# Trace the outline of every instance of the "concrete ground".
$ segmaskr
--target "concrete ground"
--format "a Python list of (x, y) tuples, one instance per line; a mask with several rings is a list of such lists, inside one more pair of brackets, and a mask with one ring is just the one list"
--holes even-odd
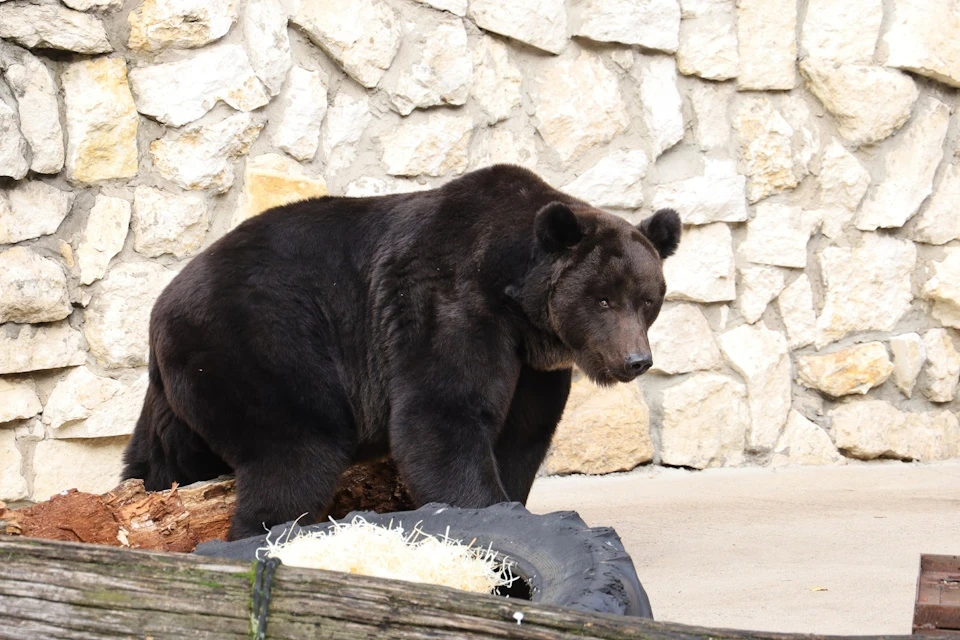
[(728, 628), (827, 634), (910, 634), (920, 553), (960, 554), (960, 463), (920, 465), (891, 462), (837, 467), (770, 469), (722, 469), (697, 472), (649, 467), (618, 476), (541, 478), (535, 484), (527, 507), (535, 513), (574, 509), (592, 526), (614, 526), (632, 557), (658, 620)]

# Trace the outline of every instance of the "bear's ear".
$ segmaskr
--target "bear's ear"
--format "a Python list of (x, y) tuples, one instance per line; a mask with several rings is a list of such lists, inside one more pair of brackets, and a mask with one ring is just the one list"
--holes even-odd
[(642, 221), (638, 227), (640, 231), (653, 245), (662, 259), (666, 259), (676, 251), (680, 240), (681, 232), (681, 221), (679, 215), (674, 209), (659, 209), (654, 215)]
[(577, 217), (567, 205), (559, 202), (552, 202), (538, 211), (535, 220), (535, 231), (538, 242), (548, 252), (555, 253), (574, 246), (580, 242), (584, 235), (584, 231)]

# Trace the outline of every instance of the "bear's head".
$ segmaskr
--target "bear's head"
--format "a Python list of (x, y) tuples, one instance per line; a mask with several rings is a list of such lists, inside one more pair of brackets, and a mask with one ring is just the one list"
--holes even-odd
[(630, 381), (649, 369), (653, 363), (647, 332), (658, 316), (666, 290), (661, 262), (676, 251), (681, 236), (681, 222), (677, 212), (664, 208), (635, 226), (620, 218), (580, 203), (553, 202), (539, 210), (535, 223), (537, 242), (552, 259), (552, 274), (547, 303), (550, 328), (573, 354), (573, 360), (592, 380), (603, 385)]

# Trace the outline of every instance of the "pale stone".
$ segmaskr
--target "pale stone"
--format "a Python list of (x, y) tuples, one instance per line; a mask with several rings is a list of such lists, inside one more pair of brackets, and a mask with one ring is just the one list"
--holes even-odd
[(819, 128), (801, 92), (787, 94), (781, 99), (780, 113), (794, 131), (791, 146), (794, 164), (794, 174), (797, 180), (801, 180), (810, 173), (810, 168), (813, 158), (820, 152), (820, 135)]
[(117, 383), (119, 389), (114, 395), (100, 404), (88, 408), (90, 413), (79, 421), (63, 425), (51, 434), (54, 439), (102, 438), (119, 436), (132, 434), (143, 406), (148, 384), (148, 375), (144, 373), (128, 384)]
[(103, 277), (111, 259), (122, 250), (128, 231), (131, 215), (131, 204), (125, 200), (100, 194), (90, 212), (82, 239), (77, 250), (77, 259), (80, 269), (80, 284), (89, 285)]
[(349, 183), (345, 188), (344, 197), (371, 197), (402, 193), (407, 193), (429, 189), (430, 185), (421, 185), (412, 180), (393, 178), (382, 179), (369, 177), (361, 177)]
[(417, 32), (405, 34), (405, 41), (418, 55), (412, 63), (404, 68), (384, 87), (390, 97), (390, 103), (400, 114), (407, 115), (415, 109), (447, 104), (460, 106), (466, 102), (473, 78), (473, 65), (466, 32), (462, 19), (450, 16), (421, 26)]
[(541, 470), (549, 475), (574, 473), (599, 474), (628, 471), (641, 464), (652, 461), (654, 452), (649, 433), (649, 411), (638, 386), (632, 385), (617, 385), (605, 388), (598, 387), (585, 378), (572, 385), (562, 418), (558, 425)]
[(138, 111), (172, 127), (179, 127), (201, 117), (221, 101), (240, 111), (251, 111), (269, 103), (270, 96), (256, 75), (243, 48), (234, 44), (219, 44), (203, 49), (186, 58), (172, 62), (142, 66), (130, 71), (130, 79)]
[(684, 127), (682, 109), (682, 101), (677, 85), (676, 62), (669, 56), (652, 56), (647, 58), (647, 63), (640, 68), (638, 76), (640, 98), (642, 103), (643, 120), (647, 130), (647, 138), (652, 144), (654, 158), (680, 141), (684, 134)]
[(786, 90), (794, 88), (796, 81), (795, 67), (797, 56), (796, 28), (797, 22), (797, 4), (795, 0), (737, 0), (737, 34), (739, 59), (738, 86), (739, 90)]
[(658, 185), (651, 201), (651, 209), (674, 208), (680, 215), (684, 225), (702, 225), (717, 222), (740, 222), (748, 220), (745, 196), (746, 179), (737, 172), (735, 164), (731, 162), (711, 160), (706, 158), (704, 175), (664, 184)]
[(238, 16), (238, 0), (144, 0), (128, 16), (130, 31), (128, 47), (135, 50), (156, 51), (169, 48), (195, 48), (214, 41), (224, 36), (231, 28)]
[(111, 378), (98, 376), (85, 366), (72, 368), (67, 375), (57, 383), (50, 395), (43, 410), (42, 422), (55, 430), (59, 429), (65, 424), (83, 420), (91, 416), (95, 410), (118, 394), (125, 387), (122, 383)]
[(68, 180), (84, 183), (92, 183), (102, 180), (135, 177), (138, 171), (138, 158), (137, 136), (139, 120), (127, 80), (126, 65), (123, 58), (101, 58), (69, 63), (60, 75), (64, 94), (67, 138), (66, 167)]
[(146, 365), (148, 353), (148, 330), (150, 314), (156, 298), (177, 273), (156, 263), (124, 263), (110, 270), (86, 311), (84, 329), (84, 334), (90, 346), (90, 351), (102, 366), (112, 368), (128, 368)]
[(52, 73), (45, 64), (27, 51), (0, 41), (0, 71), (16, 98), (21, 132), (29, 145), (32, 153), (30, 169), (36, 173), (55, 174), (62, 169), (65, 157), (63, 131), (60, 120), (57, 96), (58, 90)]
[(26, 156), (28, 145), (19, 128), (15, 110), (0, 99), (0, 177), (4, 176), (19, 180), (26, 176), (29, 166)]
[(918, 107), (913, 119), (900, 133), (895, 140), (896, 145), (886, 153), (884, 158), (885, 176), (870, 193), (860, 209), (855, 225), (859, 230), (870, 231), (880, 228), (894, 228), (902, 226), (919, 208), (932, 191), (934, 175), (943, 155), (943, 145), (950, 119), (950, 107), (934, 98), (926, 98)]
[(289, 71), (285, 87), (279, 98), (281, 105), (280, 116), (272, 137), (273, 141), (279, 148), (298, 160), (308, 161), (313, 159), (319, 147), (322, 122), (327, 111), (327, 90), (328, 76), (322, 71), (310, 71), (294, 65)]
[(677, 0), (587, 0), (580, 8), (580, 24), (573, 34), (601, 42), (614, 42), (674, 53), (678, 50), (681, 13)]
[(664, 262), (664, 275), (667, 286), (667, 300), (688, 300), (698, 302), (715, 302), (735, 299), (735, 273), (731, 231), (723, 222), (686, 228), (683, 232), (683, 239), (674, 255)]
[(866, 394), (869, 390), (882, 384), (890, 377), (894, 367), (883, 344), (879, 342), (870, 342), (856, 345), (827, 354), (806, 355), (798, 358), (797, 365), (798, 376), (801, 383), (810, 388), (816, 389), (834, 397), (839, 397), (852, 394)]
[(63, 3), (70, 8), (79, 11), (103, 11), (120, 9), (123, 5), (123, 0), (63, 0)]
[(652, 371), (667, 374), (676, 374), (704, 370), (717, 370), (722, 367), (723, 361), (709, 324), (699, 306), (691, 304), (667, 302), (662, 308), (658, 319), (649, 330), (648, 336), (654, 360)]
[(738, 305), (741, 315), (748, 324), (753, 324), (762, 316), (769, 303), (783, 291), (785, 284), (784, 274), (781, 270), (770, 267), (745, 267), (740, 270), (740, 282), (738, 288)]
[(694, 75), (713, 80), (725, 80), (737, 77), (739, 65), (736, 6), (735, 0), (683, 0), (679, 36), (679, 47), (676, 53), (677, 65), (680, 72), (686, 75)]
[(836, 119), (840, 135), (849, 142), (857, 146), (876, 143), (888, 137), (906, 122), (919, 95), (915, 82), (907, 75), (899, 71), (866, 65), (839, 64), (807, 57), (800, 64), (800, 70), (806, 82), (807, 87)]
[(551, 53), (558, 54), (566, 45), (568, 40), (567, 27), (567, 15), (563, 0), (527, 0), (520, 2), (513, 0), (469, 0), (468, 16), (481, 29), (512, 38)]
[(13, 428), (17, 442), (38, 442), (44, 439), (45, 435), (45, 430), (44, 426), (37, 416), (28, 420), (19, 423)]
[(301, 165), (278, 154), (265, 154), (248, 159), (245, 168), (243, 190), (240, 203), (234, 215), (231, 227), (235, 227), (242, 222), (268, 209), (304, 199), (328, 195), (326, 183), (322, 178), (308, 176)]
[(818, 177), (819, 189), (818, 201), (820, 205), (827, 214), (823, 216), (822, 232), (830, 238), (836, 238), (841, 234), (844, 227), (853, 217), (853, 213), (858, 207), (866, 192), (870, 182), (870, 174), (860, 162), (837, 141), (833, 140), (825, 149), (821, 161), (820, 173)]
[(468, 6), (468, 0), (416, 0), (421, 3), (439, 10), (447, 11), (463, 18), (466, 14)]
[(381, 161), (387, 173), (394, 176), (414, 176), (418, 175), (441, 176), (461, 173), (467, 168), (469, 143), (474, 126), (470, 116), (451, 115), (441, 112), (433, 112), (424, 118), (416, 120), (405, 120), (392, 130), (380, 135)]
[(951, 458), (960, 455), (960, 425), (955, 415), (948, 411), (924, 413), (903, 412), (887, 402), (876, 400), (861, 400), (841, 405), (829, 413), (833, 425), (831, 433), (836, 446), (848, 456), (867, 460), (885, 457), (907, 460), (929, 461)]
[(926, 352), (923, 340), (915, 333), (908, 333), (890, 338), (889, 342), (894, 361), (893, 378), (896, 385), (906, 397), (911, 398), (917, 378), (926, 359)]
[(960, 356), (947, 329), (938, 328), (927, 331), (923, 337), (924, 348), (926, 356), (926, 365), (924, 370), (925, 378), (921, 386), (921, 390), (924, 396), (932, 402), (952, 402), (956, 396), (957, 388), (960, 378)]
[(33, 323), (52, 322), (68, 317), (72, 311), (64, 271), (59, 264), (24, 247), (14, 247), (0, 253), (0, 322)]
[(37, 394), (35, 382), (31, 379), (19, 380), (6, 380), (0, 377), (0, 424), (16, 420), (31, 418), (39, 413), (43, 407)]
[(202, 196), (195, 194), (183, 194), (166, 192), (156, 188), (142, 185), (135, 188), (132, 224), (134, 235), (134, 250), (149, 257), (171, 254), (178, 258), (182, 258), (197, 251), (202, 244), (210, 223), (207, 203)]
[(473, 53), (473, 83), (470, 93), (474, 101), (487, 116), (487, 124), (493, 124), (509, 117), (515, 108), (521, 107), (522, 99), (522, 72), (513, 60), (507, 46), (495, 38), (482, 34)]
[(22, 456), (15, 442), (16, 435), (13, 429), (0, 429), (0, 460), (4, 461), (0, 466), (0, 500), (10, 502), (23, 499), (28, 496), (28, 487), (26, 481), (21, 473)]
[(805, 172), (795, 170), (794, 155), (794, 129), (774, 107), (770, 97), (758, 96), (746, 99), (741, 104), (734, 121), (734, 126), (739, 135), (740, 158), (748, 177), (747, 190), (748, 200), (752, 203), (774, 194), (796, 187)]
[(957, 204), (960, 200), (960, 165), (947, 165), (940, 181), (926, 205), (915, 219), (915, 224), (908, 232), (909, 237), (915, 241), (930, 244), (942, 245), (956, 239), (960, 239), (960, 217), (957, 213)]
[(663, 417), (660, 438), (660, 458), (662, 464), (698, 468), (729, 466), (738, 466), (744, 463), (744, 451), (750, 419), (745, 387), (728, 376), (711, 373), (698, 373), (663, 391)]
[(280, 91), (288, 72), (292, 65), (291, 48), (287, 30), (288, 16), (282, 0), (248, 0), (242, 20), (242, 26), (245, 48), (252, 68), (270, 96), (276, 96)]
[(20, 373), (73, 366), (84, 363), (86, 359), (85, 351), (81, 348), (81, 333), (71, 327), (66, 320), (57, 323), (40, 325), (22, 325), (8, 324), (0, 327), (0, 374)]
[(341, 89), (330, 106), (323, 124), (322, 133), (322, 146), (326, 161), (326, 174), (335, 175), (351, 165), (358, 153), (358, 144), (372, 118), (369, 101), (365, 94), (356, 99)]
[(960, 43), (957, 36), (960, 31), (960, 6), (953, 0), (944, 0), (930, 3), (923, 0), (892, 0), (889, 26), (882, 40), (889, 51), (884, 62), (888, 66), (899, 67), (940, 81), (954, 87), (960, 87)]
[(519, 165), (535, 171), (539, 159), (534, 132), (526, 128), (516, 132), (501, 126), (486, 129), (478, 134), (479, 142), (475, 147), (476, 153), (471, 160), (471, 168), (475, 169), (502, 163)]
[(16, 0), (0, 4), (0, 37), (12, 40), (23, 46), (31, 48), (56, 49), (86, 54), (106, 53), (114, 50), (108, 40), (102, 21), (97, 17), (77, 12), (61, 6), (57, 3), (34, 3), (27, 0)]
[(833, 0), (809, 0), (802, 29), (801, 44), (802, 48), (808, 56), (837, 62), (871, 64), (883, 17), (883, 0), (859, 0), (855, 2), (837, 2)]
[(735, 89), (731, 83), (694, 82), (689, 91), (689, 97), (695, 118), (694, 133), (701, 150), (706, 151), (724, 146), (729, 139), (732, 131), (728, 111), (729, 105), (733, 102)]
[(610, 58), (620, 69), (627, 71), (631, 70), (635, 62), (635, 57), (632, 49), (624, 48), (617, 48), (609, 52)]
[(367, 88), (375, 87), (391, 64), (400, 46), (402, 32), (398, 12), (388, 3), (381, 0), (352, 0), (348, 10), (336, 0), (314, 0), (301, 3), (298, 11), (290, 20), (303, 30), (309, 38), (331, 56), (344, 70), (348, 75)]
[(639, 208), (643, 203), (642, 179), (646, 174), (649, 161), (645, 153), (640, 150), (616, 150), (604, 157), (596, 164), (581, 174), (573, 181), (562, 187), (563, 191), (598, 207), (615, 207), (632, 209)]
[(927, 299), (933, 301), (933, 316), (946, 326), (960, 328), (960, 248), (947, 246), (944, 250), (944, 260), (931, 262), (932, 276), (922, 287), (922, 296)]
[(213, 188), (220, 193), (228, 192), (234, 181), (234, 160), (246, 155), (265, 124), (250, 114), (239, 113), (208, 125), (197, 124), (184, 128), (180, 133), (168, 130), (163, 137), (151, 143), (150, 150), (155, 165), (163, 177), (188, 190)]
[(847, 463), (845, 458), (840, 454), (830, 438), (824, 430), (795, 410), (791, 410), (784, 430), (774, 450), (770, 466), (777, 467), (792, 465), (839, 465)]
[(828, 247), (819, 255), (820, 271), (824, 283), (825, 303), (817, 323), (818, 332), (817, 347), (836, 341), (851, 332), (876, 331), (892, 331), (912, 301), (911, 276), (916, 265), (917, 251), (911, 242), (876, 234), (864, 234), (862, 246), (854, 248)]
[(583, 50), (575, 59), (561, 59), (552, 64), (539, 80), (536, 106), (537, 128), (544, 140), (558, 155), (562, 164), (566, 165), (592, 148), (605, 144), (627, 129), (629, 122), (627, 106), (621, 93), (618, 76), (604, 65), (600, 56)]
[(805, 218), (800, 208), (782, 204), (764, 203), (756, 205), (754, 218), (746, 224), (746, 235), (739, 247), (739, 255), (748, 262), (795, 268), (805, 268), (807, 261), (807, 244), (813, 231), (809, 219)]
[(767, 451), (773, 448), (786, 421), (791, 405), (792, 390), (791, 365), (786, 338), (780, 332), (769, 330), (762, 324), (754, 326), (744, 324), (719, 336), (719, 344), (725, 358), (746, 382), (751, 425), (747, 448), (753, 451)]
[(39, 181), (20, 182), (12, 189), (6, 192), (6, 198), (0, 190), (0, 244), (10, 244), (55, 233), (73, 205), (75, 195)]
[[(120, 437), (97, 440), (64, 440), (48, 439), (37, 443), (33, 458), (34, 478), (32, 500), (43, 501), (60, 492), (75, 488), (81, 491), (96, 494), (104, 493), (114, 488), (120, 480), (123, 467), (123, 453), (128, 438)], [(70, 464), (63, 464), (68, 459)]]
[(777, 297), (777, 305), (787, 331), (789, 348), (794, 349), (811, 344), (816, 339), (817, 319), (813, 304), (812, 288), (809, 279), (806, 274), (801, 274)]

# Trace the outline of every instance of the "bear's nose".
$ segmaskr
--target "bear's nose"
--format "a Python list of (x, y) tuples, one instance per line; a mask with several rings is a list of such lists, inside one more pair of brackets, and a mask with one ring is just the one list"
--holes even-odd
[(640, 375), (646, 372), (653, 365), (652, 355), (648, 354), (639, 354), (635, 353), (627, 356), (625, 359), (627, 370), (637, 375)]

